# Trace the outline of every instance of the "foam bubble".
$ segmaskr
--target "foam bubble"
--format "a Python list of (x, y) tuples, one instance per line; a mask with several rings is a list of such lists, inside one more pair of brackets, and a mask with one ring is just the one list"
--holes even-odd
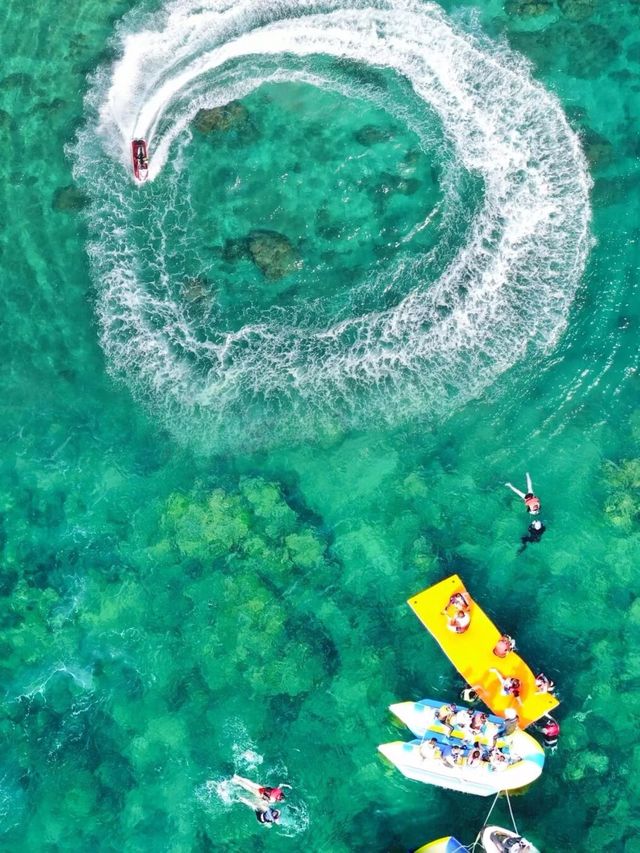
[[(102, 342), (114, 373), (125, 376), (137, 396), (153, 406), (179, 434), (197, 436), (212, 449), (291, 439), (381, 419), (392, 422), (415, 415), (441, 417), (480, 392), (531, 348), (551, 349), (563, 332), (590, 245), (589, 179), (583, 154), (557, 100), (532, 79), (526, 63), (480, 37), (455, 28), (437, 5), (407, 0), (304, 2), (297, 0), (201, 0), (179, 0), (166, 6), (152, 27), (132, 33), (133, 18), (126, 19), (121, 35), (122, 55), (108, 73), (98, 74), (86, 103), (91, 116), (75, 150), (78, 177), (90, 184), (96, 200), (91, 213), (93, 267), (98, 284)], [(150, 140), (152, 181), (175, 163), (172, 153), (188, 142), (188, 128), (197, 109), (244, 96), (266, 80), (305, 79), (299, 63), (319, 55), (392, 69), (409, 81), (417, 97), (437, 114), (460, 169), (482, 178), (483, 198), (458, 253), (436, 281), (430, 281), (419, 264), (390, 273), (410, 279), (409, 291), (394, 307), (322, 323), (272, 314), (236, 330), (221, 328), (203, 339), (168, 285), (160, 247), (153, 287), (140, 276), (133, 223), (143, 216), (149, 193), (130, 192), (129, 140), (136, 135)], [(367, 81), (357, 85), (307, 71), (317, 85), (341, 87), (357, 96), (370, 96)], [(100, 146), (110, 158), (96, 176), (95, 147)]]

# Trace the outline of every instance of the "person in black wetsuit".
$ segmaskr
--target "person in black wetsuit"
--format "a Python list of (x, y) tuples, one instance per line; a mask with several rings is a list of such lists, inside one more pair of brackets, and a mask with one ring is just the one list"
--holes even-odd
[(522, 537), (521, 538), (521, 545), (517, 553), (522, 553), (525, 549), (528, 543), (536, 543), (540, 541), (546, 529), (546, 527), (541, 520), (536, 519), (529, 524), (528, 529), (528, 534)]

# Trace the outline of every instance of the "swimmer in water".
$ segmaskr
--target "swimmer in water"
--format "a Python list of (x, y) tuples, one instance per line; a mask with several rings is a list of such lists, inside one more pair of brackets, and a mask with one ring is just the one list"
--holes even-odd
[(534, 728), (543, 736), (543, 746), (554, 750), (557, 745), (560, 733), (560, 727), (557, 721), (551, 715), (547, 714), (534, 724)]
[(250, 780), (235, 774), (230, 781), (239, 785), (260, 800), (270, 803), (281, 802), (285, 799), (284, 788), (291, 788), (291, 786), (280, 782), (276, 787), (263, 786)]
[(472, 705), (478, 703), (480, 698), (477, 691), (474, 687), (467, 687), (462, 690), (460, 694), (460, 698), (467, 704)]
[(526, 494), (515, 487), (509, 482), (505, 483), (505, 486), (509, 488), (523, 500), (528, 513), (535, 515), (539, 513), (541, 507), (541, 503), (538, 497), (534, 495), (531, 478), (528, 472), (526, 472), (526, 485), (527, 489)]
[(262, 799), (268, 802), (281, 802), (286, 798), (281, 785), (274, 787), (260, 787), (258, 790)]
[(266, 807), (265, 809), (259, 809), (255, 810), (256, 817), (259, 822), (269, 828), (274, 824), (279, 822), (281, 813), (278, 809), (274, 809), (270, 807)]
[(527, 535), (521, 537), (521, 545), (518, 551), (519, 554), (524, 551), (528, 543), (536, 543), (540, 541), (546, 529), (545, 525), (540, 519), (536, 519), (529, 524)]
[(550, 679), (542, 672), (537, 675), (535, 679), (536, 693), (554, 693), (555, 689), (555, 683)]

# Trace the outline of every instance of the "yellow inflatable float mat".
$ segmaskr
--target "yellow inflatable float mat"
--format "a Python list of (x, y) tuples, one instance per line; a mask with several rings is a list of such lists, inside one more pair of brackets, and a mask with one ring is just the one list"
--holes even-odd
[[(474, 688), (482, 700), (496, 715), (503, 716), (507, 708), (513, 708), (518, 714), (520, 727), (525, 728), (533, 722), (554, 709), (560, 703), (552, 694), (536, 692), (535, 675), (524, 661), (512, 650), (503, 659), (492, 653), (502, 635), (489, 618), (473, 600), (458, 575), (453, 575), (408, 599), (408, 603), (468, 684)], [(450, 599), (455, 593), (464, 593), (469, 603), (470, 625), (463, 633), (457, 633), (448, 627), (450, 611), (448, 607)], [(520, 699), (503, 693), (501, 680), (492, 669), (498, 670), (503, 678), (514, 677), (520, 680)]]

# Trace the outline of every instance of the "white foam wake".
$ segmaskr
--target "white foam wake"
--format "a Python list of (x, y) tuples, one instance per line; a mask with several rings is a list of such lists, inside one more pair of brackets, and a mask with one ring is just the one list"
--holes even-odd
[[(589, 250), (589, 181), (584, 157), (557, 100), (531, 78), (526, 64), (502, 48), (491, 48), (483, 38), (456, 29), (435, 4), (397, 0), (305, 2), (301, 0), (177, 0), (145, 31), (129, 33), (131, 18), (124, 23), (121, 58), (107, 73), (97, 76), (87, 102), (91, 118), (77, 145), (78, 178), (91, 181), (94, 191), (92, 258), (98, 283), (102, 341), (115, 372), (123, 373), (134, 388), (183, 432), (197, 425), (216, 448), (248, 436), (288, 437), (310, 434), (328, 424), (354, 425), (380, 417), (393, 420), (415, 414), (441, 414), (476, 395), (531, 347), (550, 348), (561, 333)], [(162, 286), (150, 293), (139, 281), (135, 247), (128, 237), (132, 202), (118, 187), (130, 182), (129, 147), (133, 135), (148, 138), (152, 152), (151, 179), (166, 169), (199, 107), (220, 105), (248, 93), (266, 80), (287, 78), (288, 58), (327, 55), (393, 69), (409, 80), (417, 96), (437, 113), (462, 169), (482, 177), (484, 200), (454, 260), (436, 282), (424, 281), (417, 268), (406, 297), (392, 309), (347, 318), (333, 325), (298, 325), (270, 319), (231, 332), (221, 328), (204, 342), (191, 327), (180, 304), (163, 295)], [(110, 154), (110, 163), (98, 180), (93, 165), (97, 144)], [(298, 61), (289, 77), (304, 76)], [(331, 78), (308, 74), (330, 86)]]

